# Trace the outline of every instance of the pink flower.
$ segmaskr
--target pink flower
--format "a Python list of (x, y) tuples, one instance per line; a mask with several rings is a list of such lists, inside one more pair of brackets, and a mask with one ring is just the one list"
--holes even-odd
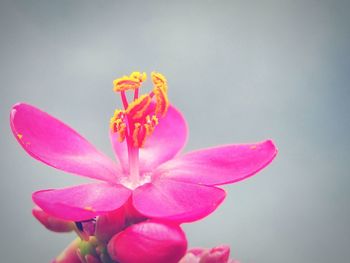
[[(237, 182), (255, 174), (271, 162), (277, 152), (273, 142), (269, 140), (252, 144), (229, 145), (196, 151), (177, 156), (187, 140), (187, 126), (180, 112), (169, 104), (167, 97), (167, 82), (160, 73), (152, 73), (154, 88), (151, 93), (139, 96), (139, 88), (147, 75), (135, 72), (130, 75), (114, 81), (114, 90), (121, 93), (124, 110), (116, 110), (110, 124), (110, 138), (117, 158), (120, 162), (115, 162), (99, 151), (73, 129), (50, 115), (28, 104), (18, 103), (12, 108), (10, 120), (12, 130), (20, 145), (34, 158), (55, 168), (95, 180), (91, 183), (60, 189), (49, 189), (33, 193), (33, 201), (48, 214), (64, 220), (83, 221), (116, 210), (130, 200), (133, 208), (146, 217), (163, 219), (179, 222), (188, 222), (197, 220), (210, 214), (225, 199), (225, 191), (216, 186)], [(134, 102), (128, 103), (126, 93), (129, 89), (134, 92)]]

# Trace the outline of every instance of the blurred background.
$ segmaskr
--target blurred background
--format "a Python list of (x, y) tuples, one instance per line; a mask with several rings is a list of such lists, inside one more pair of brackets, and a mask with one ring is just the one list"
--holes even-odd
[(31, 194), (34, 190), (67, 186), (80, 183), (83, 179), (53, 169), (30, 158), (16, 142), (10, 130), (8, 119), (11, 106), (20, 100), (31, 103), (57, 117), (73, 127), (108, 155), (113, 156), (107, 135), (109, 119), (120, 100), (112, 91), (112, 80), (135, 70), (150, 72), (154, 70), (161, 72), (168, 78), (170, 101), (183, 112), (189, 124), (190, 136), (186, 151), (222, 144), (255, 142), (271, 137), (279, 148), (279, 155), (271, 165), (256, 176), (242, 182), (227, 186), (228, 196), (222, 206), (206, 219), (184, 226), (191, 246), (210, 247), (225, 243), (231, 246), (233, 256), (243, 263), (348, 262), (350, 255), (349, 159), (350, 97), (350, 30), (350, 1), (277, 0), (273, 1), (140, 1), (10, 1), (2, 0), (0, 6), (0, 61), (1, 167), (0, 202), (1, 206), (0, 243), (1, 262), (49, 262), (73, 239), (74, 235), (50, 233), (31, 217)]

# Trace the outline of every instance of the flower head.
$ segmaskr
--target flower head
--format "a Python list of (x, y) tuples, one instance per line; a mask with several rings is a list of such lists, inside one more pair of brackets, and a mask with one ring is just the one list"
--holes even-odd
[[(271, 162), (277, 152), (273, 142), (269, 140), (258, 143), (222, 146), (192, 152), (178, 156), (187, 139), (187, 126), (181, 113), (169, 103), (167, 95), (168, 86), (165, 77), (158, 73), (152, 73), (153, 90), (149, 93), (139, 96), (139, 90), (146, 77), (145, 73), (135, 72), (130, 75), (114, 81), (114, 91), (120, 93), (124, 109), (117, 109), (110, 122), (110, 137), (118, 162), (114, 161), (99, 151), (73, 129), (55, 118), (31, 105), (23, 103), (16, 104), (12, 109), (10, 119), (11, 128), (20, 145), (34, 158), (58, 169), (97, 180), (91, 183), (60, 189), (49, 189), (33, 193), (33, 201), (48, 214), (68, 221), (84, 221), (120, 208), (127, 203), (131, 203), (132, 209), (148, 218), (164, 219), (176, 222), (188, 222), (197, 220), (210, 214), (225, 198), (226, 192), (217, 186), (242, 180), (255, 174)], [(133, 100), (129, 102), (125, 92), (133, 92)]]

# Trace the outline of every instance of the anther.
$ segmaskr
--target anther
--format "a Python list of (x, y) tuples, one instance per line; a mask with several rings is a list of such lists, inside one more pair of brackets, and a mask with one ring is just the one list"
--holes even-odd
[(129, 117), (135, 120), (135, 119), (139, 119), (143, 117), (151, 102), (151, 97), (147, 94), (145, 94), (140, 97), (132, 102), (128, 107), (126, 111)]
[(113, 81), (114, 89), (112, 89), (116, 92), (124, 91), (132, 89), (133, 90), (134, 90), (141, 87), (142, 82), (146, 80), (146, 73), (134, 72), (129, 76), (124, 76), (121, 78), (116, 79)]
[(151, 73), (152, 79), (152, 81), (154, 85), (153, 93), (155, 94), (156, 100), (156, 104), (155, 113), (163, 117), (164, 117), (166, 113), (169, 106), (169, 101), (167, 95), (167, 82), (165, 78), (162, 74), (154, 72)]
[(156, 86), (162, 89), (163, 89), (164, 92), (167, 93), (167, 89), (168, 89), (167, 85), (167, 81), (165, 77), (160, 73), (154, 72), (151, 73), (152, 81), (154, 84)]
[(114, 133), (118, 133), (118, 141), (120, 142), (124, 141), (124, 140), (126, 136), (126, 129), (127, 127), (124, 121), (124, 111), (118, 110), (116, 110), (113, 117), (111, 118), (110, 122), (110, 126), (112, 130)]
[(135, 147), (141, 148), (144, 144), (146, 137), (146, 131), (145, 127), (141, 124), (139, 123), (135, 123), (134, 125), (133, 136), (132, 136), (134, 148)]

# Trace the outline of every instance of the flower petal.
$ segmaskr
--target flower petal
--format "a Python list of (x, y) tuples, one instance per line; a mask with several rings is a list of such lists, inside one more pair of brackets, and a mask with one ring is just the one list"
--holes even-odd
[(190, 253), (186, 253), (185, 256), (177, 263), (200, 263), (199, 260), (200, 260), (198, 256), (197, 258), (194, 254)]
[(203, 248), (193, 248), (187, 251), (186, 255), (178, 262), (181, 263), (228, 263), (229, 261), (230, 249), (229, 247), (225, 245), (220, 245), (222, 246), (218, 246), (211, 249)]
[(116, 176), (119, 174), (117, 165), (111, 160), (92, 146), (89, 142), (68, 126), (46, 113), (28, 104), (18, 103), (11, 109), (10, 122), (12, 130), (16, 138), (21, 145), (32, 157), (60, 170), (84, 176), (107, 181), (116, 181)]
[(125, 263), (137, 263), (141, 262), (146, 263), (176, 263), (185, 254), (187, 246), (187, 241), (184, 233), (178, 225), (154, 220), (150, 220), (141, 223), (135, 224), (127, 228), (123, 231), (112, 238), (108, 245), (108, 250), (113, 260)]
[[(140, 172), (150, 171), (162, 163), (173, 158), (184, 146), (187, 140), (187, 125), (183, 116), (174, 106), (170, 106), (165, 117), (159, 119), (159, 123), (156, 127), (152, 135), (146, 139), (145, 146), (139, 149), (140, 167)], [(125, 172), (128, 170), (128, 153), (126, 141), (118, 142), (117, 138), (117, 134), (110, 133), (110, 138), (116, 155), (119, 160)]]
[(134, 190), (133, 197), (133, 202), (136, 209), (141, 213), (151, 218), (160, 218), (180, 222), (189, 222), (198, 220), (208, 215), (215, 210), (224, 199), (226, 195), (225, 191), (216, 187), (200, 185), (172, 180), (162, 179), (158, 179), (151, 183), (146, 184)]
[(273, 160), (277, 153), (277, 150), (271, 139), (260, 143), (253, 144), (231, 145), (206, 149), (193, 152), (184, 155), (178, 158), (172, 160), (160, 166), (156, 172), (167, 178), (184, 182), (201, 184), (206, 185), (219, 185), (236, 182), (244, 179), (255, 174), (269, 164)]
[(58, 232), (60, 233), (73, 231), (74, 227), (74, 222), (70, 221), (63, 220), (52, 216), (48, 214), (37, 206), (36, 206), (32, 209), (32, 213), (35, 218), (43, 225), (48, 229), (54, 232)]
[(121, 231), (125, 226), (126, 219), (126, 215), (124, 207), (122, 207), (114, 211), (112, 211), (104, 215), (99, 216), (96, 221), (96, 226), (95, 235), (97, 239), (101, 242), (105, 242), (106, 243), (117, 233)]
[(201, 257), (200, 262), (203, 263), (227, 263), (229, 259), (230, 253), (230, 248), (227, 246), (223, 245), (221, 246), (215, 247), (204, 252)]
[(123, 186), (121, 185), (113, 185), (106, 183), (91, 183), (62, 189), (50, 190), (44, 190), (33, 193), (33, 201), (42, 209), (47, 213), (55, 217), (66, 220), (77, 221), (81, 221), (93, 218), (96, 216), (104, 214), (108, 212), (113, 211), (122, 206), (126, 202), (130, 195), (131, 191)]

